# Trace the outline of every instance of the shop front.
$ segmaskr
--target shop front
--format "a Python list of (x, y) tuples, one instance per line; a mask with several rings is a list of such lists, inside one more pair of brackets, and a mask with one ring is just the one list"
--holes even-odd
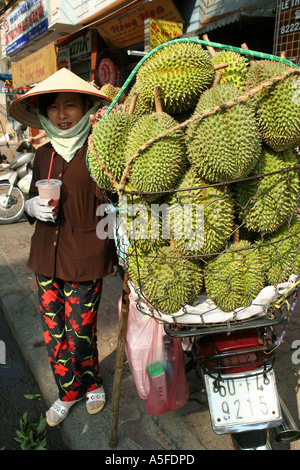
[(274, 54), (278, 55), (283, 54), (288, 59), (300, 66), (300, 0), (278, 0), (275, 32), (274, 41)]

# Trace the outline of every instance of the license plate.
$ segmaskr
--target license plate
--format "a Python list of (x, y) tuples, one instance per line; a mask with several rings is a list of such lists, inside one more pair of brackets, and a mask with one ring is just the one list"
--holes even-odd
[(249, 430), (253, 428), (265, 428), (279, 425), (282, 421), (278, 396), (275, 382), (275, 378), (273, 370), (258, 375), (257, 370), (241, 374), (236, 374), (228, 376), (222, 376), (218, 389), (215, 385), (216, 379), (206, 374), (204, 375), (205, 380), (210, 414), (213, 428), (216, 433), (219, 434)]

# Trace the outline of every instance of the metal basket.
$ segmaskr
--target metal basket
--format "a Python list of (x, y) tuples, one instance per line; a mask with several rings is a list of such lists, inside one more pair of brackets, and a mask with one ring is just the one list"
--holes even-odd
[[(278, 300), (283, 303), (286, 294), (296, 285), (300, 268), (300, 225), (295, 230), (295, 221), (298, 221), (299, 191), (295, 189), (300, 167), (298, 163), (276, 171), (253, 175), (242, 179), (181, 189), (176, 188), (158, 193), (146, 193), (128, 189), (127, 182), (131, 168), (149, 146), (176, 131), (187, 128), (193, 121), (202, 119), (235, 106), (265, 88), (273, 86), (291, 74), (300, 74), (300, 69), (284, 58), (192, 38), (181, 38), (160, 46), (145, 56), (131, 74), (107, 110), (102, 119), (109, 114), (143, 62), (159, 49), (180, 41), (188, 41), (242, 53), (247, 56), (284, 62), (292, 66), (285, 73), (261, 84), (253, 90), (249, 90), (230, 102), (224, 103), (189, 119), (148, 141), (132, 157), (121, 179), (117, 181), (101, 161), (101, 156), (97, 156), (99, 164), (113, 183), (114, 189), (102, 188), (108, 201), (107, 210), (115, 224), (115, 238), (120, 261), (126, 273), (131, 295), (141, 313), (154, 316), (159, 321), (184, 325), (214, 326), (220, 323), (242, 323), (256, 317), (277, 318)], [(198, 231), (194, 233), (197, 242), (196, 249), (186, 249), (187, 244), (191, 246), (190, 239), (178, 241), (173, 224), (166, 237), (161, 236), (167, 221), (174, 216), (166, 209), (171, 199), (182, 212), (185, 208), (184, 193), (200, 192), (209, 189), (217, 195), (202, 207), (202, 228), (210, 231), (210, 238), (222, 240), (215, 248), (208, 251), (202, 248), (204, 235), (198, 237)], [(242, 292), (231, 288), (230, 275), (222, 279), (218, 273), (213, 274), (221, 283), (219, 295), (210, 298), (207, 294), (205, 284), (213, 261), (221, 259), (230, 246), (243, 260), (241, 274), (251, 256), (269, 247), (269, 258), (255, 267), (262, 274), (254, 277), (257, 281)], [(271, 192), (262, 194), (274, 204), (274, 212), (268, 224), (277, 219), (278, 229), (284, 226), (285, 230), (280, 238), (273, 240), (267, 228), (253, 230), (248, 209), (254, 204), (257, 194), (261, 194), (263, 184), (280, 177), (284, 189), (275, 198)], [(210, 222), (206, 212), (207, 207), (218, 207), (226, 202), (233, 202), (233, 218), (231, 227), (226, 233)], [(242, 300), (241, 304), (225, 311), (218, 306), (219, 298), (232, 289), (232, 296), (239, 295)], [(237, 201), (236, 194), (241, 183), (255, 189), (247, 200)], [(243, 239), (249, 241), (251, 248), (233, 249), (231, 243)], [(276, 266), (277, 274), (268, 280), (268, 271)], [(288, 210), (284, 209), (287, 195), (292, 202)], [(263, 296), (266, 288), (273, 292), (266, 300)], [(180, 293), (185, 290), (189, 291), (188, 299), (183, 299)], [(189, 278), (185, 271), (187, 266), (191, 267), (192, 274)], [(197, 210), (197, 204), (191, 205), (190, 211)], [(94, 152), (91, 138), (89, 151)], [(293, 250), (284, 247), (293, 246)]]

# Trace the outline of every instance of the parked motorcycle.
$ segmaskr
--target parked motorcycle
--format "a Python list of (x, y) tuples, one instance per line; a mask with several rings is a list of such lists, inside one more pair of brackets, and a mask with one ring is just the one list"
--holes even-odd
[(180, 327), (174, 324), (165, 324), (164, 329), (168, 335), (182, 339), (183, 348), (190, 359), (187, 365), (187, 370), (195, 369), (199, 377), (204, 381), (208, 402), (212, 428), (216, 434), (230, 434), (234, 445), (237, 450), (272, 450), (272, 439), (281, 442), (289, 442), (300, 439), (300, 432), (285, 404), (278, 393), (273, 365), (276, 348), (276, 336), (274, 332), (274, 327), (287, 320), (290, 313), (285, 304), (270, 316), (227, 324), (217, 324), (213, 326)]
[(9, 164), (2, 163), (0, 166), (0, 224), (9, 224), (18, 221), (24, 214), (25, 201), (28, 193), (32, 176), (32, 163), (34, 156), (34, 148), (26, 140), (22, 140), (16, 147), (16, 151), (18, 154)]

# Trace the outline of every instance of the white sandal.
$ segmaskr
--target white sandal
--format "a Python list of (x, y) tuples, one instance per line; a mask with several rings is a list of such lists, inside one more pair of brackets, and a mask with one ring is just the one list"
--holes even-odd
[(48, 425), (52, 427), (57, 425), (61, 423), (67, 416), (71, 407), (76, 403), (83, 399), (85, 397), (81, 397), (80, 399), (74, 401), (68, 402), (63, 402), (62, 400), (58, 399), (57, 399), (46, 413), (46, 418)]
[(88, 413), (92, 415), (98, 413), (103, 409), (105, 405), (105, 400), (106, 398), (105, 393), (103, 387), (100, 387), (99, 389), (89, 392), (87, 392), (86, 397), (86, 406)]
[(69, 408), (68, 408), (63, 405), (62, 405), (60, 400), (56, 400), (53, 404), (48, 411), (51, 412), (51, 411), (55, 413), (59, 418), (58, 420), (53, 420), (46, 414), (46, 419), (49, 426), (53, 427), (61, 423), (67, 416), (69, 412)]

